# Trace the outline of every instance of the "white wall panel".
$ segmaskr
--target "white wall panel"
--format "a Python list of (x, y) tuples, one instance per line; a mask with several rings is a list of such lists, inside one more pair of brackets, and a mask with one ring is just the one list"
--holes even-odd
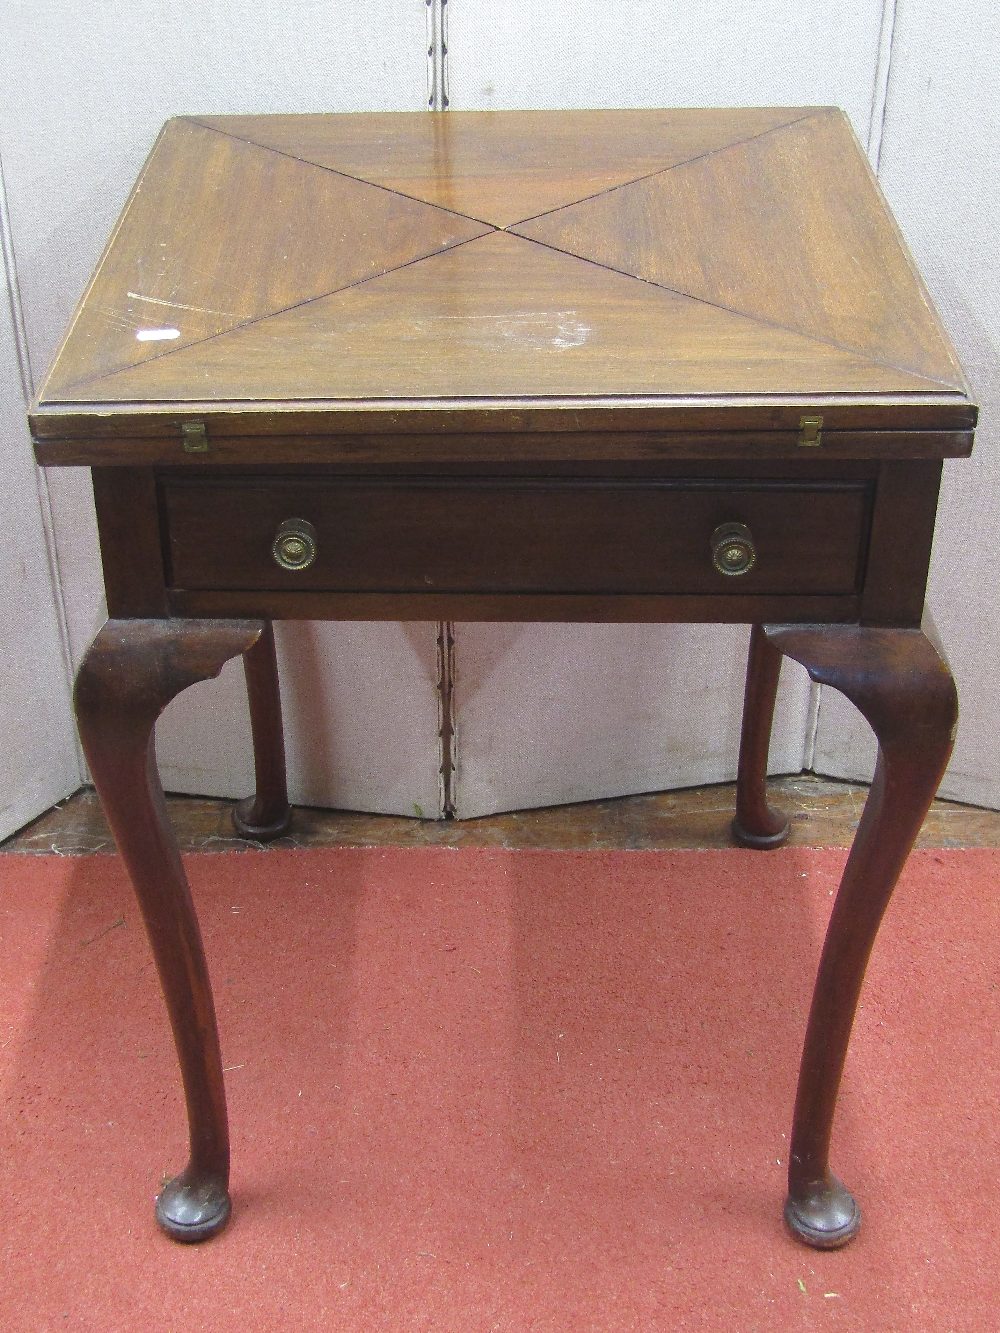
[[(1000, 274), (996, 239), (1000, 225), (1000, 103), (996, 70), (1000, 52), (1000, 11), (986, 0), (943, 8), (930, 0), (902, 0), (897, 9), (880, 166), (881, 181), (956, 345), (982, 410), (973, 459), (946, 463), (930, 584), (930, 607), (959, 684), (961, 715), (955, 752), (941, 794), (1000, 808), (1000, 730), (997, 726), (995, 681), (1000, 600), (996, 553), (1000, 516)], [(815, 761), (818, 770), (837, 776), (871, 778), (875, 749), (869, 732), (842, 698), (824, 690)]]
[[(735, 773), (748, 636), (745, 628), (671, 625), (458, 625), (455, 692), (457, 734), (456, 815), (463, 819), (499, 809), (524, 808), (728, 780)], [(801, 671), (783, 672), (771, 758), (772, 771), (798, 771), (802, 766), (810, 697)]]
[(841, 105), (850, 115), (861, 138), (866, 142), (873, 97), (882, 8), (881, 0), (762, 0), (750, 5), (729, 0), (686, 0), (682, 3), (647, 0), (615, 5), (603, 0), (556, 0), (527, 6), (518, 0), (453, 0), (449, 5), (449, 90), (452, 109), (497, 108), (790, 105)]
[[(837, 103), (847, 109), (862, 140), (881, 150), (882, 181), (938, 301), (984, 407), (975, 462), (948, 465), (932, 577), (932, 602), (962, 690), (963, 720), (947, 793), (1000, 805), (989, 624), (998, 596), (989, 552), (998, 520), (995, 414), (1000, 401), (996, 345), (1000, 308), (995, 256), (997, 152), (996, 59), (1000, 46), (997, 11), (983, 0), (943, 9), (930, 0), (762, 1), (754, 6), (696, 0), (676, 6), (645, 0), (624, 7), (584, 0), (526, 6), (510, 0), (450, 0), (449, 77), (452, 108)], [(160, 122), (173, 113), (420, 108), (426, 101), (425, 6), (417, 0), (346, 6), (306, 0), (281, 6), (187, 1), (95, 5), (76, 0), (7, 0), (0, 58), (0, 125), (24, 318), (35, 372), (40, 376)], [(706, 627), (460, 626), (457, 637), (458, 812), (462, 814), (716, 780), (734, 772), (745, 631)], [(436, 811), (438, 766), (435, 628), (429, 625), (285, 625), (277, 630), (287, 701), (293, 795), (300, 801), (411, 813)], [(32, 762), (7, 767), (27, 811), (63, 793), (78, 771), (70, 741), (55, 603), (41, 567), (29, 566), (25, 582), (8, 588), (13, 636), (4, 647), (3, 745)], [(166, 782), (176, 789), (237, 794), (250, 789), (250, 750), (240, 671), (235, 665), (173, 706), (161, 726), (160, 751)], [(77, 660), (104, 614), (87, 474), (66, 469), (48, 473), (72, 653)], [(3, 527), (38, 534), (41, 521), (7, 327), (3, 330), (0, 436), (10, 461)], [(852, 776), (870, 771), (871, 743), (847, 704), (832, 696), (823, 706), (814, 761), (822, 771)], [(785, 667), (771, 769), (794, 770), (802, 764), (809, 696), (802, 671)], [(17, 689), (43, 695), (41, 731), (27, 733)], [(29, 623), (39, 648), (31, 673), (18, 661)]]
[[(440, 813), (436, 626), (424, 624), (299, 623), (275, 625), (287, 744), (291, 803), (432, 817)], [(158, 755), (165, 786), (173, 790), (241, 797), (252, 791), (252, 755), (241, 665), (232, 661), (217, 680), (193, 687), (166, 712), (158, 727)]]
[[(272, 6), (238, 0), (209, 5), (190, 0), (95, 4), (77, 0), (7, 0), (0, 68), (0, 114), (14, 242), (33, 366), (39, 379), (158, 129), (167, 117), (178, 114), (423, 108), (426, 100), (426, 15), (420, 0), (345, 5), (307, 0)], [(279, 630), (281, 657), (296, 678), (287, 682), (292, 787), (301, 801), (378, 810), (437, 811), (437, 699), (434, 687), (434, 626), (287, 626)], [(159, 747), (165, 782), (172, 789), (224, 794), (246, 790), (250, 759), (239, 668), (173, 704), (161, 730)], [(77, 661), (104, 616), (89, 477), (81, 470), (54, 470), (48, 474), (73, 655)], [(7, 425), (22, 414), (14, 403)]]
[(78, 766), (60, 628), (39, 497), (38, 478), (23, 417), (23, 400), (6, 281), (0, 306), (0, 454), (4, 481), (0, 497), (0, 753), (0, 839), (4, 838), (74, 789), (78, 780)]
[[(528, 627), (460, 625), (456, 631), (457, 810), (460, 815), (726, 780), (735, 776), (746, 642), (746, 630), (709, 627)], [(703, 0), (674, 5), (645, 0), (623, 6), (583, 0), (525, 6), (512, 0), (489, 3), (449, 3), (449, 90), (452, 109), (488, 108), (837, 104), (847, 109), (863, 142), (867, 142), (873, 105), (880, 106), (880, 41), (883, 7), (879, 0), (822, 0), (805, 6), (790, 0), (765, 0), (752, 6)], [(786, 668), (771, 754), (772, 772), (799, 771), (806, 758), (810, 688), (800, 669)]]
[(171, 114), (421, 109), (426, 90), (425, 14), (416, 0), (348, 5), (310, 0), (270, 6), (243, 0), (206, 5), (197, 0), (129, 0), (113, 5), (70, 0), (6, 0), (3, 24), (6, 56), (0, 56), (0, 122), (4, 131), (4, 157), (25, 317), (37, 372), (43, 370), (161, 124)]

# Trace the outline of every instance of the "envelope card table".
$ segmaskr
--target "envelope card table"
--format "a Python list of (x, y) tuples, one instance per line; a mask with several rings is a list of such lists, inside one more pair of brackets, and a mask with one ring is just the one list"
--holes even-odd
[(90, 769), (143, 911), (176, 1039), (190, 1123), (191, 1161), (158, 1197), (157, 1218), (175, 1239), (204, 1240), (229, 1218), (227, 1117), (213, 1001), (193, 905), (165, 812), (151, 744), (155, 718), (176, 694), (242, 654), (250, 696), (258, 791), (234, 811), (242, 835), (270, 839), (289, 825), (272, 623), (276, 619), (750, 623), (751, 635), (734, 830), (737, 842), (764, 850), (782, 843), (788, 824), (765, 800), (766, 758), (780, 662), (787, 655), (856, 704), (879, 740), (877, 771), (830, 921), (805, 1039), (789, 1160), (788, 1225), (812, 1246), (837, 1247), (858, 1231), (859, 1207), (827, 1163), (836, 1096), (866, 963), (882, 914), (949, 757), (956, 716), (955, 685), (921, 621), (942, 460), (969, 454), (976, 415), (950, 344), (844, 116), (833, 108), (189, 117), (169, 121), (155, 144), (30, 414), (39, 462), (92, 468), (109, 617), (80, 666), (76, 710)]

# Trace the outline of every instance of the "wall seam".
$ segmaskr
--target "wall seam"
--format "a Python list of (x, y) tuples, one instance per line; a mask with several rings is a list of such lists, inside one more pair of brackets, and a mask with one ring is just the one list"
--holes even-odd
[(34, 396), (34, 380), (14, 256), (14, 249), (2, 152), (0, 152), (0, 233), (10, 312), (23, 400), (27, 405)]
[(819, 716), (822, 699), (822, 687), (814, 682), (810, 681), (810, 691), (804, 741), (802, 766), (804, 771), (811, 772), (815, 771), (815, 764), (818, 735)]
[(448, 49), (447, 44), (447, 0), (425, 0), (427, 15), (428, 93), (428, 110), (441, 111), (447, 110), (449, 106), (447, 68)]
[(437, 643), (438, 673), (436, 685), (438, 703), (439, 768), (439, 804), (441, 817), (451, 819), (455, 817), (456, 719), (454, 705), (456, 673), (454, 623), (439, 621)]
[[(455, 817), (455, 781), (457, 754), (455, 706), (455, 629), (453, 621), (440, 621), (437, 627), (437, 677), (435, 683), (437, 698), (439, 761), (438, 779), (440, 816), (448, 820)], [(427, 24), (427, 107), (430, 112), (442, 112), (448, 109), (447, 48), (447, 0), (425, 0)]]
[[(0, 150), (0, 247), (6, 279), (9, 306), (23, 400), (27, 410), (35, 395), (35, 384), (18, 275), (2, 152)], [(33, 461), (37, 497), (42, 524), (49, 581), (62, 649), (63, 669), (68, 691), (71, 698), (74, 677), (67, 608), (59, 569), (52, 501), (47, 476)], [(76, 762), (78, 782), (87, 781), (81, 745), (76, 730), (71, 727), (72, 746)]]
[(889, 86), (895, 34), (898, 0), (883, 0), (882, 13), (871, 103), (867, 151), (874, 170), (878, 175), (888, 103)]

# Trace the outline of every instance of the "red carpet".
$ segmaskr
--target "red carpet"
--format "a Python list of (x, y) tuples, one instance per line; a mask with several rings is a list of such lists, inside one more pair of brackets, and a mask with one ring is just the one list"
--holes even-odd
[(161, 1177), (183, 1165), (185, 1139), (172, 1051), (142, 931), (117, 859), (0, 857), (0, 1075), (3, 1087), (0, 1326), (5, 1330), (504, 1330), (995, 1329), (1000, 1325), (997, 991), (997, 852), (923, 851), (911, 859), (876, 951), (842, 1098), (834, 1165), (859, 1195), (866, 1222), (849, 1250), (818, 1254), (789, 1239), (780, 1220), (795, 1068), (816, 955), (843, 852), (532, 852), (371, 849), (188, 857), (215, 981), (234, 1129), (234, 1221), (205, 1247), (176, 1247), (155, 1230), (151, 1205)]

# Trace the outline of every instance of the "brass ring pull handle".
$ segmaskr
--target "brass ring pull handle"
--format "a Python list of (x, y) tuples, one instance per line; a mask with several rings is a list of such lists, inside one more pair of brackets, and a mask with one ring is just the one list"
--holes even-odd
[(756, 563), (757, 554), (751, 532), (744, 524), (734, 522), (720, 525), (713, 532), (711, 538), (711, 549), (713, 565), (720, 574), (728, 576), (739, 576), (748, 573)]
[(317, 554), (317, 536), (315, 527), (305, 519), (291, 518), (282, 522), (278, 527), (272, 546), (272, 554), (275, 561), (281, 568), (294, 572), (306, 569), (314, 562)]

